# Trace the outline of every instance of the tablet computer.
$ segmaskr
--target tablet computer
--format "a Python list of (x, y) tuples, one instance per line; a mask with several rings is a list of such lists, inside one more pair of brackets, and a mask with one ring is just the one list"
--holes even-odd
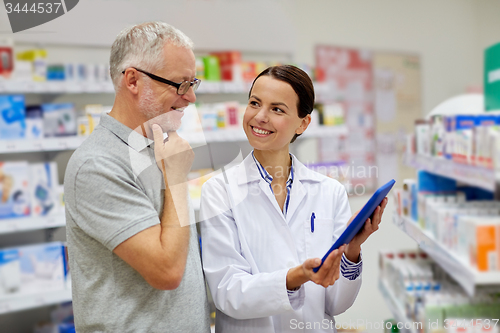
[(382, 201), (387, 195), (395, 183), (395, 180), (393, 179), (379, 188), (372, 196), (359, 212), (353, 220), (342, 234), (335, 242), (332, 246), (323, 257), (319, 266), (313, 269), (314, 272), (317, 272), (321, 267), (323, 263), (331, 252), (343, 245), (349, 243), (354, 237), (362, 228), (369, 217), (371, 217), (376, 208), (380, 205)]

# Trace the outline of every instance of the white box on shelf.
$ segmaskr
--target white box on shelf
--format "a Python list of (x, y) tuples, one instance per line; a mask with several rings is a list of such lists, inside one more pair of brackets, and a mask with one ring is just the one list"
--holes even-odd
[(19, 253), (17, 249), (5, 249), (0, 251), (0, 295), (6, 295), (13, 294), (19, 292), (21, 285), (20, 266)]
[(30, 215), (29, 188), (29, 167), (27, 162), (0, 162), (0, 219), (4, 218), (21, 217)]
[(34, 294), (42, 292), (61, 290), (65, 289), (65, 274), (64, 267), (63, 246), (61, 242), (53, 242), (48, 243), (19, 247), (21, 283), (20, 293), (25, 294)]

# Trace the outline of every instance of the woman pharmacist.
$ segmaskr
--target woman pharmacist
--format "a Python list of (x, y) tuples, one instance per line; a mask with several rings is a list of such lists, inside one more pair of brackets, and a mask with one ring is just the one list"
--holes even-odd
[(289, 146), (310, 124), (314, 100), (314, 88), (308, 75), (296, 67), (287, 65), (267, 68), (254, 80), (243, 120), (243, 127), (250, 144), (254, 149), (242, 163), (211, 179), (203, 185), (201, 200), (201, 226), (203, 267), (216, 308), (216, 332), (289, 332), (301, 328), (311, 327), (313, 332), (335, 332), (333, 317), (345, 311), (353, 304), (361, 284), (361, 262), (360, 246), (378, 227), (387, 199), (376, 209), (372, 221), (368, 218), (364, 228), (350, 243), (332, 252), (316, 274), (312, 269), (320, 265), (320, 259), (344, 230), (352, 217), (345, 188), (336, 181), (308, 169), (289, 152)]

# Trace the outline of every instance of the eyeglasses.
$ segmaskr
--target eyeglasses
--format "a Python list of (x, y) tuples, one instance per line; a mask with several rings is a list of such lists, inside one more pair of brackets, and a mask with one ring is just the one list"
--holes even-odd
[[(176, 83), (158, 76), (142, 70), (134, 67), (131, 67), (138, 71), (146, 75), (152, 79), (169, 85), (173, 86), (177, 88), (177, 93), (178, 95), (182, 95), (186, 94), (191, 86), (193, 86), (193, 91), (196, 91), (199, 86), (201, 82), (202, 81), (196, 78), (192, 82), (188, 81), (183, 81), (179, 83)], [(125, 73), (125, 69), (122, 73), (123, 74)]]

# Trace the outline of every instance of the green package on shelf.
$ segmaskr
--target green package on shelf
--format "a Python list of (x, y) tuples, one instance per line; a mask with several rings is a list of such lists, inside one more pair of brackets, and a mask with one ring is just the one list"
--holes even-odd
[(500, 110), (500, 43), (499, 43), (489, 47), (485, 50), (484, 59), (484, 83), (485, 105), (485, 110), (487, 111)]
[(205, 74), (205, 79), (208, 81), (220, 81), (221, 79), (221, 74), (219, 60), (217, 57), (213, 56), (205, 56), (203, 58)]

